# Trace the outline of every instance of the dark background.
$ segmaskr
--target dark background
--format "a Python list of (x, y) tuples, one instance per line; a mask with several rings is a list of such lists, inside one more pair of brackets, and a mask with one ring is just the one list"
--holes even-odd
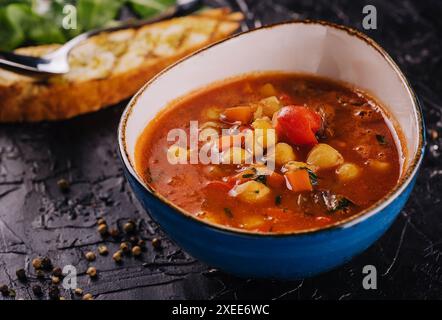
[[(283, 20), (309, 18), (326, 20), (352, 26), (370, 35), (386, 49), (407, 75), (423, 104), (429, 137), (427, 152), (415, 189), (406, 206), (389, 231), (368, 250), (340, 268), (313, 278), (289, 282), (266, 281), (251, 279), (240, 279), (210, 268), (189, 256), (169, 241), (149, 218), (134, 198), (123, 176), (117, 153), (116, 128), (125, 103), (94, 114), (79, 117), (70, 121), (29, 125), (0, 125), (0, 284), (6, 284), (16, 290), (17, 298), (34, 299), (30, 286), (39, 282), (46, 289), (51, 281), (36, 280), (30, 262), (36, 255), (48, 255), (56, 266), (75, 265), (79, 273), (78, 285), (98, 299), (332, 299), (427, 299), (442, 298), (442, 169), (440, 156), (442, 141), (436, 134), (442, 135), (442, 62), (442, 2), (438, 0), (430, 1), (328, 1), (287, 0), (283, 1), (247, 1), (258, 22), (264, 24)], [(97, 256), (97, 261), (88, 264), (82, 255), (89, 250), (96, 250), (98, 244), (106, 243), (111, 253), (117, 250), (118, 242), (111, 239), (103, 240), (96, 231), (96, 217), (104, 216), (110, 226), (122, 225), (128, 218), (136, 220), (142, 237), (148, 240), (157, 237), (162, 238), (163, 250), (154, 251), (149, 241), (142, 259), (125, 258), (124, 263), (118, 266), (108, 257)], [(378, 29), (366, 32), (362, 28), (362, 7), (368, 4), (376, 5), (378, 15)], [(362, 286), (362, 267), (367, 264), (374, 265), (378, 272), (378, 290), (364, 290)], [(66, 194), (60, 192), (56, 182), (63, 177), (72, 182), (71, 191)], [(99, 272), (98, 280), (92, 281), (84, 274), (89, 264), (96, 266)], [(30, 276), (27, 283), (18, 282), (14, 272), (19, 268), (25, 268)], [(75, 298), (71, 293), (62, 289), (62, 295), (68, 298)], [(223, 4), (223, 1), (210, 1), (211, 4)]]

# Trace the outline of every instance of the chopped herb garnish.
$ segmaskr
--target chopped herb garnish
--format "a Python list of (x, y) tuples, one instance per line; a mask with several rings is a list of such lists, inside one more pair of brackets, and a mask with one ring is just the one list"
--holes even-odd
[(246, 174), (242, 175), (242, 178), (253, 178), (255, 175), (251, 173)]
[(307, 168), (307, 169), (312, 186), (313, 185), (317, 185), (318, 183), (318, 177), (312, 170)]
[(254, 180), (258, 182), (260, 182), (264, 184), (266, 184), (266, 177), (267, 179), (266, 175), (261, 175), (257, 176)]
[(339, 195), (335, 194), (330, 191), (321, 191), (320, 194), (325, 205), (328, 211), (332, 213), (337, 211), (346, 210), (349, 206), (354, 204), (350, 201), (350, 200), (341, 195)]
[(277, 195), (275, 198), (275, 205), (280, 205), (282, 201), (282, 197), (281, 195)]
[(253, 191), (257, 194), (259, 194), (260, 191), (258, 190)]
[(344, 197), (343, 197), (339, 199), (336, 208), (332, 211), (337, 211), (344, 210), (349, 207), (352, 203), (351, 201)]
[(233, 218), (233, 214), (230, 208), (224, 208), (224, 212), (229, 218)]
[(387, 143), (385, 136), (378, 134), (376, 134), (376, 138), (379, 144), (382, 145), (386, 145)]

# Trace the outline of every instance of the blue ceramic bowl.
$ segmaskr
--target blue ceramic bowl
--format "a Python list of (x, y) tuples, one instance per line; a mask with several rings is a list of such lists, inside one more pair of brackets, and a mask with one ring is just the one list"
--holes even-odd
[[(209, 265), (242, 277), (289, 279), (308, 277), (331, 269), (344, 263), (367, 248), (381, 236), (393, 222), (405, 204), (414, 185), (418, 168), (422, 160), (425, 142), (423, 118), (416, 98), (405, 77), (385, 51), (371, 39), (353, 29), (318, 21), (303, 21), (275, 25), (240, 34), (199, 51), (163, 71), (145, 85), (136, 95), (123, 113), (119, 129), (119, 148), (127, 179), (143, 206), (173, 241), (193, 256)], [(402, 173), (396, 187), (372, 207), (352, 217), (325, 228), (306, 230), (283, 234), (259, 234), (211, 224), (197, 219), (171, 203), (143, 182), (134, 169), (134, 155), (136, 141), (146, 126), (170, 102), (208, 84), (238, 75), (265, 71), (299, 72), (315, 74), (350, 83), (367, 91), (384, 103), (387, 109), (383, 111), (393, 117), (393, 131), (397, 132), (396, 141), (402, 153)]]

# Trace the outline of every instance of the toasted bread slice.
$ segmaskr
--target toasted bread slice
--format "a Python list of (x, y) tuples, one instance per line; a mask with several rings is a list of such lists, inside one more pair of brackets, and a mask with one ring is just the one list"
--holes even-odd
[[(59, 76), (52, 76), (44, 80), (20, 75), (0, 69), (0, 122), (33, 122), (45, 120), (60, 120), (95, 111), (123, 100), (131, 96), (148, 80), (167, 66), (190, 53), (206, 45), (226, 37), (238, 29), (242, 15), (238, 13), (232, 13), (227, 9), (211, 9), (189, 16), (169, 20), (149, 25), (136, 29), (130, 29), (104, 34), (88, 39), (72, 50), (69, 58), (71, 70), (66, 74)], [(41, 56), (56, 49), (59, 45), (46, 45), (18, 49), (17, 52), (28, 55)]]

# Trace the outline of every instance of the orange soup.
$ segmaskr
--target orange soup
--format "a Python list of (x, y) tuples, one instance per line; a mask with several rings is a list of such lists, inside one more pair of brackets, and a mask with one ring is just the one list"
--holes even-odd
[[(308, 75), (264, 73), (229, 80), (198, 91), (171, 104), (150, 123), (137, 142), (135, 158), (136, 170), (153, 189), (176, 205), (199, 219), (215, 224), (243, 230), (265, 233), (284, 233), (326, 226), (348, 218), (366, 209), (384, 197), (397, 184), (400, 174), (400, 155), (391, 124), (379, 102), (360, 90), (328, 79)], [(203, 148), (210, 157), (210, 162), (198, 158)], [(191, 134), (198, 139), (192, 146)]]

